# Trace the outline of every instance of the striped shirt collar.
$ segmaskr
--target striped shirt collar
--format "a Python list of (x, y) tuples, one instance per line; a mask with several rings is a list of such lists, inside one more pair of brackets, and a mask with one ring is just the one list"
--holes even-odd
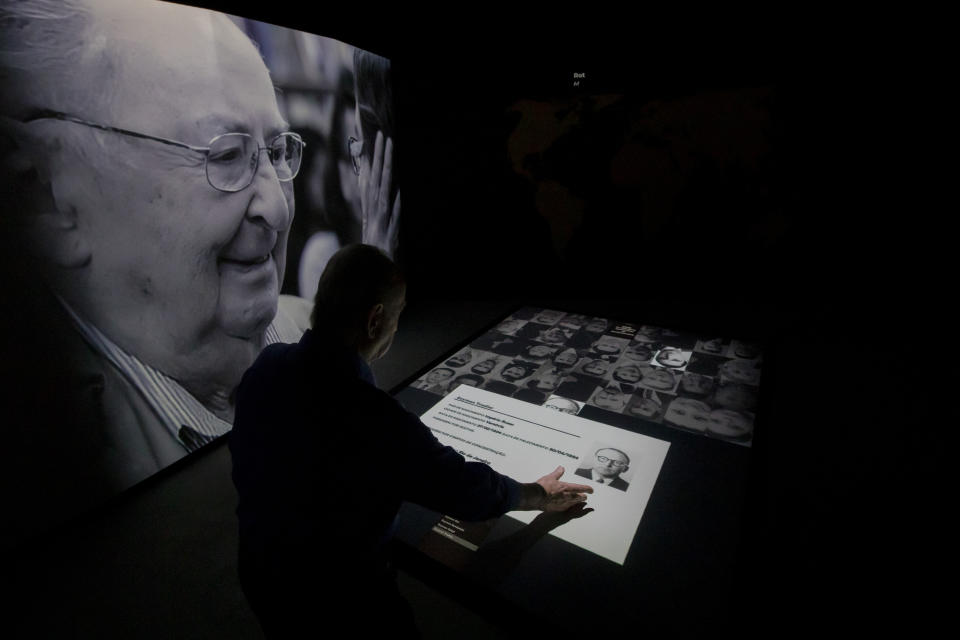
[[(124, 351), (93, 325), (82, 318), (62, 298), (56, 296), (85, 340), (115, 366), (146, 400), (170, 434), (190, 452), (231, 430), (232, 424), (215, 415), (175, 380)], [(283, 341), (295, 341), (298, 336), (282, 335), (276, 318), (265, 331), (265, 345)]]

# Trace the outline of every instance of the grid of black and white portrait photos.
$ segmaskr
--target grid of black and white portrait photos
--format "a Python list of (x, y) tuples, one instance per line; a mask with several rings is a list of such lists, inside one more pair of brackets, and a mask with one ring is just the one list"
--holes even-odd
[(759, 344), (725, 337), (697, 336), (661, 327), (636, 324), (542, 308), (523, 307), (424, 374), (411, 386), (442, 396), (463, 383), (567, 413), (578, 414), (585, 405), (682, 430), (748, 446), (752, 441), (762, 361)]

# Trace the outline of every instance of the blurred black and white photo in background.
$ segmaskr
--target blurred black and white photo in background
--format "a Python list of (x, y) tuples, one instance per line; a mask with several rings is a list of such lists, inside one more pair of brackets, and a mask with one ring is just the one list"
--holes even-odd
[[(312, 300), (325, 263), (340, 247), (357, 242), (373, 244), (395, 258), (399, 227), (399, 208), (398, 171), (389, 60), (336, 40), (243, 18), (232, 18), (256, 44), (277, 88), (277, 103), (292, 129), (301, 135), (306, 143), (300, 172), (294, 186), (297, 213), (290, 231), (287, 265), (288, 275), (281, 291)], [(382, 185), (390, 191), (389, 207), (377, 202), (371, 191)], [(382, 147), (389, 143), (394, 153), (375, 155), (378, 131), (383, 136)], [(369, 176), (379, 165), (380, 171), (376, 176)]]
[(464, 383), (570, 414), (579, 414), (585, 405), (637, 419), (748, 446), (752, 441), (762, 362), (761, 347), (755, 343), (715, 336), (696, 336), (662, 327), (634, 324), (547, 309), (523, 307), (410, 385), (441, 396), (456, 388), (460, 376), (472, 374)]
[(329, 257), (341, 246), (362, 241), (396, 254), (400, 207), (389, 61), (335, 40), (189, 6), (146, 0), (0, 0), (0, 184), (5, 220), (0, 277), (10, 286), (3, 302), (3, 350), (11, 382), (2, 385), (7, 444), (18, 456), (5, 470), (4, 501), (14, 515), (2, 541), (5, 546), (92, 507), (229, 432), (233, 417), (233, 389), (265, 344), (297, 341), (307, 327), (316, 283)]

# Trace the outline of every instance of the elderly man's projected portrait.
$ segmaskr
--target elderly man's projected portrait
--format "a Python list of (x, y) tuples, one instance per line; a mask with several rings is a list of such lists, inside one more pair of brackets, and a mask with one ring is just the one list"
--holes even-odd
[[(17, 249), (4, 255), (23, 295), (5, 298), (5, 315), (18, 314), (24, 327), (8, 354), (23, 353), (24, 386), (33, 389), (8, 405), (24, 413), (9, 438), (24, 463), (24, 486), (37, 487), (36, 501), (50, 500), (77, 511), (137, 482), (232, 429), (233, 389), (265, 344), (297, 341), (308, 324), (312, 300), (280, 293), (299, 293), (296, 265), (310, 233), (331, 232), (340, 244), (368, 239), (394, 248), (400, 196), (382, 204), (362, 189), (389, 180), (390, 135), (353, 121), (357, 110), (384, 108), (354, 104), (354, 49), (336, 41), (192, 7), (146, 0), (1, 0), (0, 7), (0, 145), (7, 245)], [(315, 189), (351, 166), (345, 134), (361, 129), (373, 160), (358, 159), (361, 174), (341, 181), (344, 189)], [(332, 121), (317, 95), (340, 107)], [(382, 64), (368, 65), (367, 74), (387, 73)], [(364, 100), (377, 101), (376, 92), (359, 91)]]

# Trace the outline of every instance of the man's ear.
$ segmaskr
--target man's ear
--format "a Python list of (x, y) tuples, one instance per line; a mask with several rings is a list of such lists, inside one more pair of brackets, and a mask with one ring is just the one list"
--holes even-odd
[(61, 175), (63, 168), (56, 169), (48, 142), (26, 130), (24, 124), (0, 117), (0, 167), (8, 177), (20, 212), (22, 223), (32, 253), (52, 264), (65, 268), (81, 267), (89, 263), (91, 256), (89, 244), (81, 232), (76, 208), (62, 188), (58, 190), (57, 186), (69, 180), (69, 176)]
[(379, 336), (379, 332), (384, 320), (384, 306), (382, 303), (378, 303), (371, 308), (368, 314), (367, 323), (367, 338), (370, 340), (374, 340)]

